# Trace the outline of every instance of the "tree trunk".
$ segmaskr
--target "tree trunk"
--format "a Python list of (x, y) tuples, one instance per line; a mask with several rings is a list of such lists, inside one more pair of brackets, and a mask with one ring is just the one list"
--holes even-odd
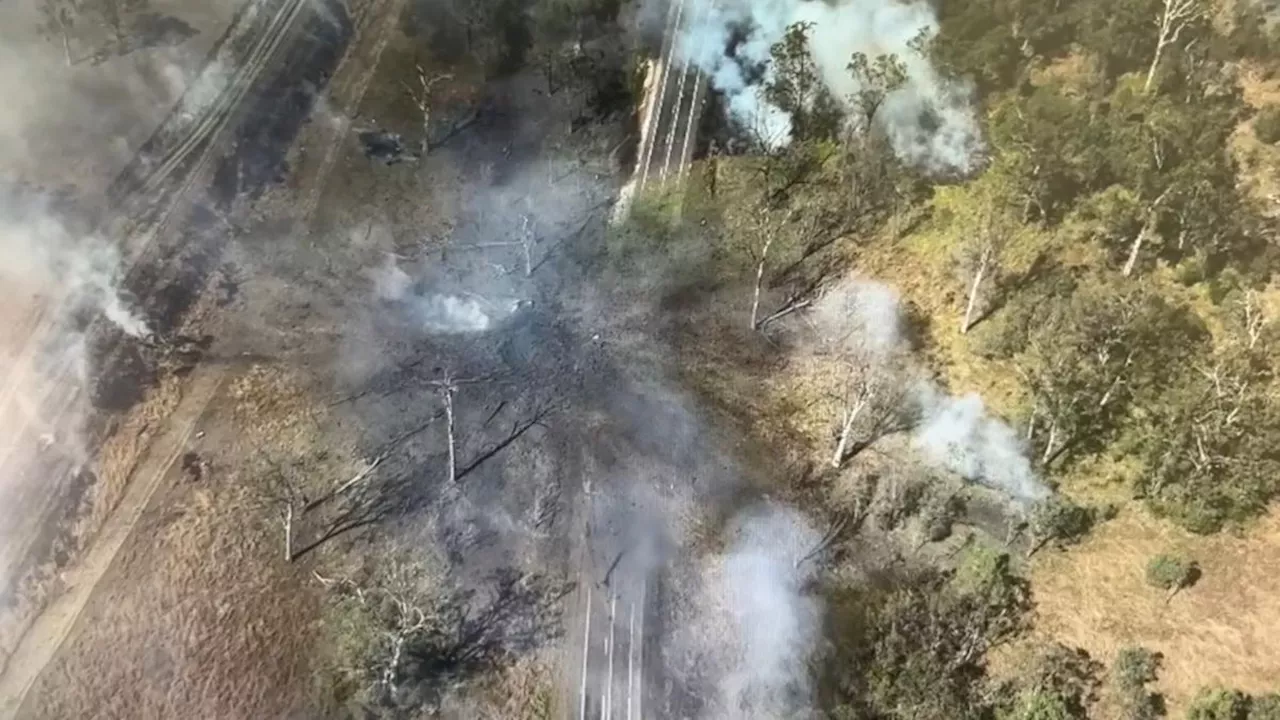
[(294, 558), (291, 539), (292, 537), (292, 530), (293, 508), (292, 501), (286, 506), (286, 513), (284, 521), (284, 554), (287, 562), (292, 562)]
[(1056, 420), (1051, 420), (1050, 424), (1049, 433), (1047, 440), (1045, 449), (1041, 459), (1041, 466), (1047, 465), (1054, 456), (1055, 443), (1057, 432)]
[(1165, 30), (1162, 26), (1158, 41), (1146, 78), (1144, 85), (1144, 93), (1149, 93), (1163, 53), (1166, 45)]
[(1130, 277), (1134, 269), (1139, 253), (1147, 232), (1145, 224), (1143, 229), (1139, 232), (1132, 245), (1126, 262), (1123, 268), (1122, 275), (1125, 277)]
[(448, 446), (448, 477), (451, 485), (456, 483), (457, 476), (455, 442), (454, 410), (453, 403), (453, 386), (448, 386), (443, 389), (447, 424)]
[(865, 405), (865, 401), (861, 401), (851, 410), (846, 412), (838, 442), (832, 458), (832, 467), (837, 469), (841, 467), (844, 459), (852, 429), (855, 421), (862, 409)]
[(961, 326), (961, 333), (966, 335), (972, 324), (972, 319), (980, 287), (988, 268), (990, 262), (991, 250), (988, 248), (983, 250), (981, 259), (970, 288), (966, 310)]
[(768, 253), (773, 239), (771, 236), (763, 246), (757, 266), (751, 311), (750, 324), (751, 331), (758, 329), (758, 315), (762, 286), (763, 275)]

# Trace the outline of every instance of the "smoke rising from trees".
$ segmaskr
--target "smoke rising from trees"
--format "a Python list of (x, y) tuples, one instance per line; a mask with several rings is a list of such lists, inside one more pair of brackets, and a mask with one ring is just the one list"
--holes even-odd
[(738, 120), (770, 142), (784, 144), (791, 125), (784, 112), (766, 103), (759, 90), (772, 71), (768, 66), (771, 46), (782, 39), (788, 27), (796, 23), (812, 23), (809, 49), (828, 89), (846, 107), (861, 88), (847, 68), (853, 53), (863, 53), (872, 58), (893, 53), (904, 63), (908, 75), (904, 86), (887, 97), (878, 118), (900, 159), (936, 171), (966, 171), (972, 168), (981, 137), (971, 102), (971, 88), (940, 76), (922, 52), (923, 43), (937, 31), (937, 18), (926, 2), (905, 3), (894, 0), (845, 0), (835, 3), (794, 0), (737, 0), (715, 3), (710, 0), (693, 0), (680, 48), (682, 55), (710, 76), (712, 85), (727, 96), (729, 108)]
[[(902, 409), (902, 413), (917, 418), (913, 441), (929, 462), (972, 480), (998, 489), (1021, 501), (1034, 501), (1048, 496), (1048, 490), (1037, 477), (1026, 454), (1024, 445), (1012, 428), (987, 412), (981, 397), (974, 393), (954, 397), (930, 380), (921, 378), (903, 398), (915, 407)], [(898, 292), (886, 285), (860, 278), (852, 278), (833, 287), (816, 303), (810, 315), (826, 345), (836, 341), (843, 346), (861, 348), (874, 364), (863, 371), (885, 372), (886, 368), (873, 366), (894, 362), (910, 363), (908, 343), (903, 335), (903, 320)]]

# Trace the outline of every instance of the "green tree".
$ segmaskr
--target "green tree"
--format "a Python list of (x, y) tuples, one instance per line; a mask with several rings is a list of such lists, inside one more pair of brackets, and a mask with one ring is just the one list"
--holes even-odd
[(1165, 708), (1163, 696), (1149, 690), (1148, 685), (1158, 680), (1158, 673), (1163, 660), (1162, 655), (1140, 647), (1126, 647), (1119, 652), (1112, 668), (1112, 681), (1115, 689), (1123, 720), (1153, 720), (1165, 716)]
[(831, 140), (838, 136), (843, 112), (836, 99), (828, 90), (809, 48), (809, 39), (812, 23), (794, 23), (788, 27), (783, 38), (771, 47), (771, 73), (764, 87), (764, 96), (767, 101), (787, 113), (791, 120), (791, 136), (793, 140)]
[(1249, 720), (1249, 698), (1244, 694), (1236, 690), (1221, 688), (1207, 688), (1200, 691), (1193, 699), (1187, 713), (1187, 720)]
[(905, 64), (894, 54), (880, 54), (873, 59), (865, 53), (854, 52), (846, 68), (853, 77), (858, 89), (850, 99), (855, 115), (856, 126), (864, 133), (870, 133), (880, 109), (888, 96), (903, 87), (908, 77)]
[(1099, 278), (1082, 282), (1069, 297), (1038, 309), (1034, 326), (1029, 328), (1026, 349), (1016, 359), (1033, 401), (1031, 435), (1042, 465), (1048, 466), (1067, 452), (1097, 452), (1114, 438), (1136, 402), (1144, 401), (1167, 382), (1170, 368), (1179, 367), (1203, 345), (1206, 334), (1203, 324), (1186, 306), (1175, 305), (1149, 288)]
[(972, 0), (968, 2), (939, 3), (939, 30), (928, 47), (931, 58), (950, 75), (973, 80), (984, 94), (1016, 87), (1039, 58), (1050, 59), (1065, 54), (1076, 31), (1080, 3), (1031, 0)]
[(1078, 543), (1092, 528), (1097, 521), (1097, 514), (1095, 510), (1081, 506), (1061, 495), (1054, 495), (1036, 505), (1033, 509), (1028, 523), (1032, 541), (1028, 557), (1052, 542), (1062, 546)]
[(1092, 658), (1084, 650), (1055, 643), (1038, 649), (1030, 659), (1028, 668), (1014, 684), (1020, 686), (1010, 704), (997, 713), (999, 720), (1086, 720), (1089, 716), (1089, 709), (1097, 700), (1102, 664)]
[(1111, 93), (1105, 118), (1108, 167), (1102, 176), (1110, 181), (1103, 191), (1125, 203), (1102, 203), (1112, 212), (1100, 212), (1097, 199), (1084, 204), (1076, 216), (1092, 229), (1090, 233), (1122, 261), (1122, 274), (1129, 276), (1153, 253), (1174, 261), (1195, 254), (1215, 258), (1230, 253), (1241, 240), (1239, 217), (1242, 208), (1236, 189), (1236, 166), (1226, 147), (1241, 118), (1242, 107), (1236, 94), (1196, 97), (1193, 102), (1144, 92), (1137, 77), (1127, 77)]
[(1078, 197), (1106, 186), (1110, 181), (1105, 126), (1097, 121), (1089, 98), (1068, 90), (1060, 84), (1051, 83), (1034, 88), (1029, 94), (1008, 94), (994, 101), (989, 120), (989, 135), (997, 160), (1014, 180), (1022, 220), (1029, 221), (1056, 222), (1066, 215)]
[(1240, 345), (1219, 351), (1209, 363), (1175, 373), (1168, 390), (1150, 405), (1137, 436), (1137, 447), (1146, 467), (1136, 487), (1154, 510), (1194, 532), (1207, 533), (1260, 514), (1280, 489), (1280, 451), (1277, 447), (1280, 408), (1276, 404), (1275, 381), (1266, 344)]
[(1125, 73), (1146, 71), (1155, 52), (1158, 30), (1157, 23), (1162, 11), (1163, 0), (1121, 0), (1114, 2), (1092, 0), (1080, 3), (1077, 40), (1082, 48), (1099, 59), (1108, 78), (1114, 79)]
[(1200, 571), (1197, 563), (1178, 556), (1160, 554), (1151, 558), (1146, 567), (1145, 575), (1147, 583), (1153, 586), (1167, 591), (1166, 601), (1181, 590), (1194, 584), (1200, 578)]
[(989, 717), (993, 709), (985, 677), (986, 653), (1024, 630), (1031, 599), (1027, 583), (1011, 571), (1008, 556), (981, 549), (968, 553), (954, 574), (931, 569), (898, 573), (887, 589), (851, 591), (831, 598), (833, 651), (823, 681), (822, 705), (831, 717), (930, 720), (976, 720)]

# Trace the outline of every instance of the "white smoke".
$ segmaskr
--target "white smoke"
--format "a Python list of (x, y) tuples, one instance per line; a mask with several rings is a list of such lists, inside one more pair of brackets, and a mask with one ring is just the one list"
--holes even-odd
[[(1036, 476), (1019, 436), (1002, 420), (988, 414), (982, 398), (974, 393), (953, 397), (929, 380), (919, 380), (909, 396), (919, 419), (913, 440), (927, 460), (965, 478), (1000, 490), (1019, 500), (1037, 500), (1048, 496), (1049, 492)], [(900, 296), (891, 286), (853, 276), (832, 287), (814, 304), (810, 317), (827, 347), (862, 353), (875, 363), (910, 362), (904, 336)]]
[(852, 278), (828, 290), (813, 306), (810, 315), (823, 337), (823, 342), (829, 346), (839, 346), (838, 349), (868, 351), (877, 358), (883, 359), (903, 346), (899, 292), (885, 284), (856, 278)]
[(119, 289), (122, 259), (114, 246), (96, 236), (78, 234), (35, 202), (26, 208), (15, 202), (7, 202), (0, 209), (0, 277), (10, 304), (28, 302), (33, 299), (61, 313), (71, 314), (88, 309), (96, 310), (123, 332), (134, 337), (145, 337), (151, 333), (145, 321), (131, 310), (122, 298)]
[[(768, 63), (771, 46), (783, 38), (788, 27), (801, 22), (811, 23), (809, 50), (828, 88), (838, 100), (846, 103), (861, 88), (846, 68), (854, 52), (862, 52), (872, 59), (883, 54), (895, 53), (908, 69), (907, 84), (887, 97), (878, 117), (897, 155), (905, 161), (932, 170), (970, 170), (981, 143), (969, 87), (941, 77), (919, 50), (915, 39), (935, 35), (938, 25), (933, 9), (923, 0), (838, 0), (832, 3), (809, 0), (686, 0), (694, 7), (683, 10), (692, 18), (683, 28), (679, 49), (685, 59), (708, 74), (712, 85), (726, 96), (731, 113), (748, 128), (763, 128), (762, 136), (785, 143), (791, 125), (780, 109), (767, 105), (743, 69)], [(735, 47), (732, 58), (726, 54), (735, 28), (748, 28), (746, 40)]]
[(491, 329), (514, 314), (524, 304), (517, 300), (494, 301), (471, 293), (420, 293), (415, 290), (413, 278), (397, 265), (394, 257), (389, 256), (386, 263), (371, 273), (376, 297), (381, 301), (397, 303), (408, 313), (411, 322), (428, 334), (459, 334), (483, 332)]
[(701, 715), (704, 720), (751, 718), (761, 720), (807, 717), (813, 704), (808, 661), (815, 648), (821, 608), (817, 600), (804, 591), (813, 563), (798, 562), (820, 542), (820, 537), (796, 510), (771, 504), (753, 509), (738, 518), (731, 530), (731, 542), (727, 553), (712, 557), (703, 576), (704, 586), (696, 598), (692, 621), (683, 628), (685, 642), (698, 649), (688, 660), (690, 670), (705, 679), (708, 702)]
[(931, 385), (921, 385), (919, 399), (924, 420), (913, 439), (929, 460), (971, 480), (1001, 489), (1020, 500), (1038, 500), (1049, 496), (1049, 491), (1037, 478), (1017, 436), (1007, 424), (987, 414), (981, 397), (972, 392), (957, 398), (941, 392)]

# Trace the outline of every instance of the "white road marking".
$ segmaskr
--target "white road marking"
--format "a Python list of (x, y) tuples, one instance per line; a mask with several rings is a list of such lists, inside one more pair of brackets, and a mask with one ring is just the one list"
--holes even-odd
[(636, 644), (635, 643), (635, 606), (634, 601), (630, 606), (629, 632), (628, 647), (628, 665), (627, 674), (628, 678), (627, 689), (627, 703), (626, 720), (632, 720), (633, 716), (632, 712), (634, 705), (634, 665)]
[[(636, 714), (636, 720), (643, 720), (642, 706), (642, 702), (644, 695), (644, 686), (642, 681), (643, 663), (643, 655), (641, 655), (640, 660), (636, 667), (636, 684), (637, 692), (635, 700)], [(639, 630), (637, 634), (643, 644), (643, 629), (646, 587), (647, 579), (642, 579), (639, 604), (640, 608), (640, 615)]]
[(611, 720), (612, 712), (612, 694), (614, 683), (613, 677), (615, 648), (615, 625), (617, 596), (615, 592), (611, 592), (609, 620), (609, 633), (606, 644), (607, 660), (607, 667), (604, 706), (602, 710), (602, 717), (606, 720)]
[[(657, 122), (653, 143), (659, 142), (656, 132), (660, 131), (665, 99), (665, 93), (678, 41), (678, 35), (673, 40), (665, 59), (663, 59), (663, 66), (656, 106)], [(684, 0), (676, 0), (674, 7), (674, 22), (668, 26), (668, 32), (678, 33), (679, 22), (682, 12)], [(643, 165), (639, 185), (640, 191), (644, 188), (652, 158), (653, 144), (651, 144)]]
[(583, 656), (580, 692), (580, 720), (586, 720), (587, 678), (591, 617), (592, 613), (591, 606), (591, 587), (588, 583), (587, 592), (583, 649)]

